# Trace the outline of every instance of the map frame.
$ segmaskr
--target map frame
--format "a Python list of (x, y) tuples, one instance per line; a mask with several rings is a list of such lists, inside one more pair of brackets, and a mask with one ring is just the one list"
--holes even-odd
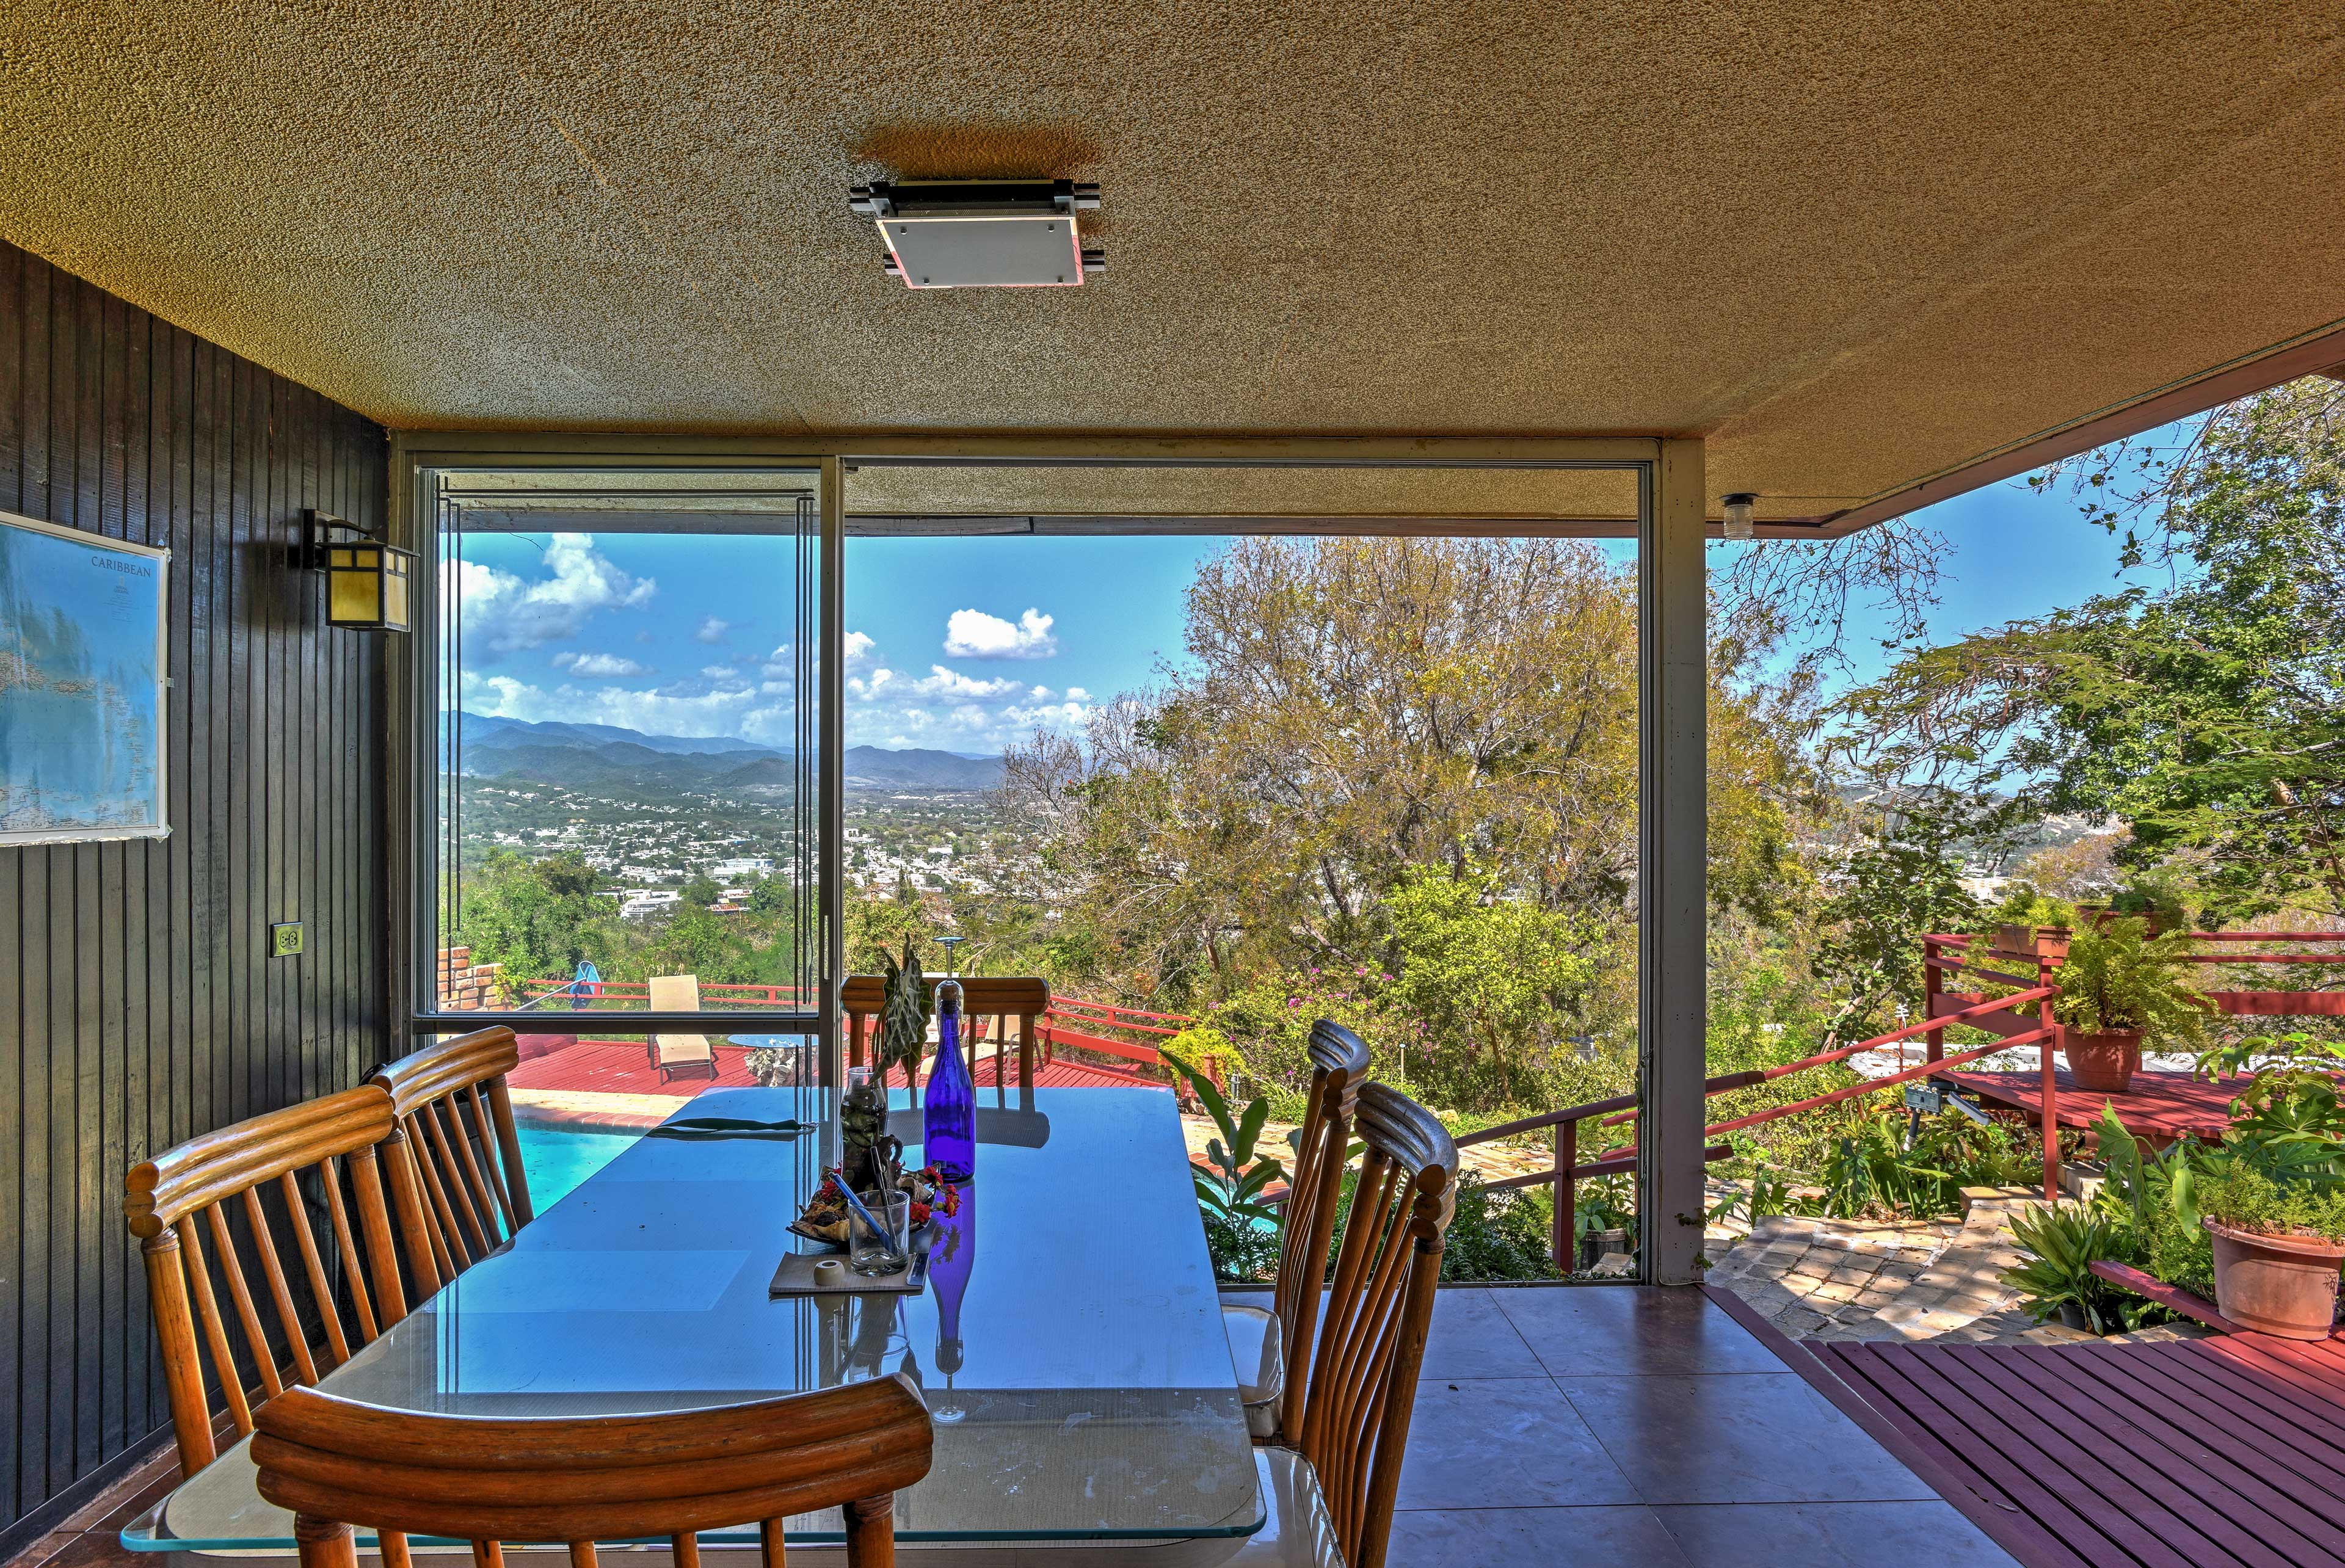
[(169, 836), (168, 703), (172, 686), (169, 662), (171, 551), (6, 511), (0, 511), (0, 525), (66, 540), (96, 551), (136, 557), (153, 563), (155, 573), (155, 696), (151, 744), (154, 761), (155, 821), (134, 824), (76, 824), (53, 828), (0, 829), (0, 847), (164, 838)]

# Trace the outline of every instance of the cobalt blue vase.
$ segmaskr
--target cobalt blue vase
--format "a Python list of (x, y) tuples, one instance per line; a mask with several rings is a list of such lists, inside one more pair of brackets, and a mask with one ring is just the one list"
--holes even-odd
[[(925, 1093), (923, 1156), (927, 1164), (937, 1168), (943, 1179), (959, 1185), (970, 1181), (974, 1169), (975, 1086), (959, 1042), (960, 1016), (959, 986), (947, 980), (937, 986), (939, 1047)], [(952, 993), (949, 1007), (946, 991), (949, 985)]]

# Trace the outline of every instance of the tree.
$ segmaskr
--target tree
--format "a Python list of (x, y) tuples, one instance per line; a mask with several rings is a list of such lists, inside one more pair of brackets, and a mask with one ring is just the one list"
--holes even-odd
[(680, 890), (679, 897), (682, 904), (704, 910), (720, 899), (723, 890), (714, 879), (704, 873), (688, 878)]
[(2187, 862), (2209, 914), (2230, 919), (2284, 908), (2340, 913), (2345, 906), (2345, 389), (2319, 378), (2271, 389), (2218, 410), (2195, 427), (2178, 452), (2105, 451), (2081, 470), (2086, 517), (2126, 534), (2125, 562), (2167, 566), (2171, 583), (2100, 594), (2072, 610), (1984, 631), (1947, 646), (1914, 652), (1843, 709), (1878, 769), (1931, 775), (1974, 791), (2011, 784), (2019, 808), (2121, 817), (2133, 835), (2117, 858), (2129, 867)]
[(608, 965), (620, 942), (613, 901), (594, 896), (595, 873), (575, 851), (535, 860), (509, 850), (493, 850), (465, 883), (458, 924), (460, 939), (472, 949), (475, 962), (502, 964), (509, 984), (532, 979), (558, 980), (571, 978), (582, 960)]

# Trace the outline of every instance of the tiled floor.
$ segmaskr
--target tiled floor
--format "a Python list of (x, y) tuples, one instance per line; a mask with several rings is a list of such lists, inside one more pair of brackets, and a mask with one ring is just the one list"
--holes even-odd
[(1607, 1565), (1610, 1568), (1767, 1568), (1772, 1564), (1978, 1568), (2012, 1560), (1721, 1309), (1695, 1290), (1557, 1286), (1441, 1290), (1400, 1490), (1390, 1563), (1396, 1568)]
[[(1580, 1563), (1619, 1568), (1983, 1568), (2013, 1561), (1700, 1291), (1615, 1286), (1445, 1288), (1438, 1295), (1398, 1502), (1388, 1568), (1573, 1568)], [(177, 1472), (168, 1454), (6, 1568), (124, 1568), (113, 1532), (169, 1486)]]

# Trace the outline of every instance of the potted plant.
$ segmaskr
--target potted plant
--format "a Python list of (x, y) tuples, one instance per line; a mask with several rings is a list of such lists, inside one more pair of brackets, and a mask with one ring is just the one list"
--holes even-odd
[(2345, 1267), (2345, 1189), (2274, 1177), (2245, 1159), (2229, 1159), (2201, 1174), (2196, 1195), (2212, 1246), (2218, 1306), (2222, 1314), (2243, 1328), (2289, 1338), (2317, 1340), (2329, 1338), (2335, 1321), (2340, 1267)]
[(2121, 1093), (2128, 1088), (2146, 1041), (2203, 1049), (2208, 1003), (2184, 977), (2181, 932), (2152, 936), (2144, 919), (2122, 916), (2074, 933), (2055, 979), (2061, 992), (2053, 1001), (2054, 1018), (2062, 1027), (2061, 1044), (2078, 1087), (2091, 1092)]
[(2003, 898), (1990, 913), (1991, 926), (1984, 936), (1973, 939), (1969, 951), (1974, 956), (2034, 960), (2061, 958), (2066, 953), (2076, 921), (2075, 907), (2062, 899), (2042, 893), (2025, 881), (2010, 884)]

